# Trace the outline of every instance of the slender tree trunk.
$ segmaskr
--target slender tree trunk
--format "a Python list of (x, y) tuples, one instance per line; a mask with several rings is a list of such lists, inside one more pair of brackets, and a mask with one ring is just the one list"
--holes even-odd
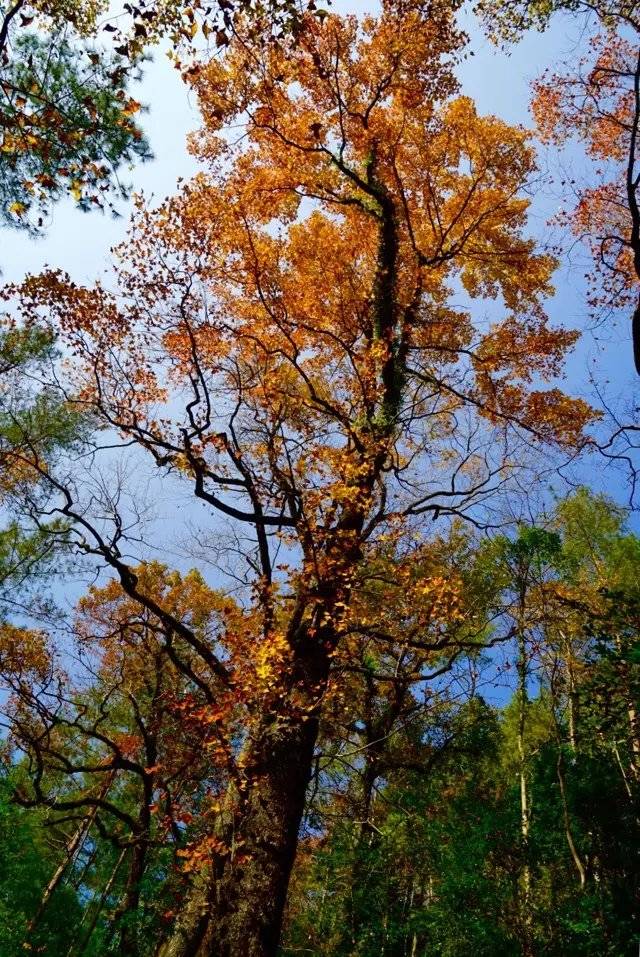
[(373, 706), (377, 695), (374, 682), (368, 677), (368, 694), (364, 711), (365, 735), (365, 763), (362, 773), (362, 793), (360, 803), (359, 833), (356, 844), (354, 861), (351, 876), (351, 889), (343, 946), (353, 945), (353, 955), (358, 953), (359, 942), (363, 939), (370, 916), (369, 886), (372, 862), (378, 859), (377, 849), (380, 843), (381, 833), (373, 821), (376, 783), (380, 777), (384, 766), (384, 757), (389, 735), (404, 706), (408, 688), (400, 682), (396, 685), (395, 695), (387, 708), (375, 718)]
[[(550, 687), (552, 698), (552, 713), (554, 724), (557, 754), (556, 771), (562, 806), (564, 830), (568, 848), (577, 871), (581, 889), (585, 888), (587, 876), (587, 870), (574, 839), (566, 788), (565, 769), (562, 734), (560, 722), (558, 716), (558, 697), (556, 685), (554, 668), (552, 672)], [(576, 696), (571, 645), (569, 640), (560, 630), (560, 635), (564, 642), (564, 662), (567, 674), (568, 734), (568, 744), (575, 764), (577, 752), (576, 723), (576, 715), (575, 702)]]
[(640, 376), (640, 300), (634, 311), (632, 318), (632, 339), (634, 360), (636, 371)]
[[(55, 871), (45, 888), (37, 909), (27, 928), (26, 941), (29, 942), (41, 919), (54, 892), (61, 882), (74, 857), (86, 839), (91, 826), (97, 812), (97, 806), (93, 806), (69, 840), (65, 850), (65, 856)], [(100, 793), (101, 798), (105, 796), (112, 782), (112, 777), (108, 778)]]
[(379, 843), (379, 833), (373, 824), (372, 817), (375, 782), (379, 775), (378, 761), (375, 744), (365, 755), (365, 767), (363, 773), (363, 791), (360, 810), (361, 817), (354, 852), (354, 858), (350, 876), (351, 890), (349, 895), (342, 947), (351, 945), (353, 955), (360, 953), (362, 934), (369, 915), (368, 899), (372, 860), (376, 858), (376, 849)]
[[(640, 781), (640, 722), (638, 718), (636, 703), (631, 687), (629, 668), (624, 666), (622, 676), (622, 682), (626, 699), (626, 707), (629, 725), (629, 744), (630, 750), (629, 769), (634, 780)], [(615, 642), (618, 652), (622, 652), (622, 640), (618, 637)], [(618, 757), (621, 768), (622, 763)]]
[(628, 701), (627, 707), (630, 729), (631, 751), (632, 756), (631, 765), (632, 774), (636, 780), (640, 780), (640, 724), (635, 704), (631, 696)]
[(631, 800), (633, 800), (633, 794), (620, 754), (617, 744), (614, 741), (613, 750), (622, 778), (627, 796)]
[(518, 667), (518, 700), (519, 706), (517, 739), (520, 794), (520, 830), (523, 855), (523, 862), (521, 874), (521, 903), (522, 949), (524, 957), (529, 957), (533, 954), (531, 900), (531, 872), (529, 858), (529, 847), (531, 812), (530, 797), (527, 775), (527, 760), (525, 736), (529, 701), (528, 697), (527, 680), (528, 675), (526, 641), (522, 627), (518, 639), (519, 644)]
[(105, 903), (114, 885), (118, 872), (126, 854), (127, 848), (123, 849), (101, 894), (97, 905), (94, 909), (89, 927), (85, 933), (77, 950), (74, 943), (68, 951), (67, 957), (74, 953), (81, 957), (84, 953), (90, 941)]
[(564, 658), (567, 671), (567, 690), (569, 744), (573, 753), (577, 752), (577, 746), (578, 697), (575, 680), (574, 657), (570, 638), (560, 629), (559, 633), (564, 645)]
[(563, 757), (561, 748), (562, 746), (560, 741), (558, 741), (557, 774), (563, 810), (563, 816), (565, 835), (572, 859), (577, 870), (581, 889), (584, 889), (586, 882), (586, 869), (583, 863), (574, 840), (573, 836), (566, 792)]

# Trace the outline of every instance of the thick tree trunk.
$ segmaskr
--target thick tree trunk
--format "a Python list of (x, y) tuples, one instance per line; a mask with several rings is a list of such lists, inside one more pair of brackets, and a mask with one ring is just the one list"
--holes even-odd
[(210, 899), (214, 893), (215, 882), (211, 874), (207, 871), (202, 871), (196, 875), (184, 905), (175, 922), (170, 934), (161, 944), (156, 953), (156, 957), (195, 957), (203, 941), (212, 916), (212, 907)]
[[(360, 503), (345, 510), (324, 551), (331, 574), (316, 586), (311, 609), (304, 600), (292, 615), (288, 635), (291, 657), (288, 672), (279, 679), (274, 698), (247, 726), (247, 742), (239, 763), (246, 786), (234, 796), (233, 825), (225, 840), (229, 852), (218, 860), (209, 879), (201, 877), (168, 939), (161, 946), (155, 957), (277, 957), (285, 905), (312, 768), (322, 702), (327, 685), (332, 654), (338, 640), (337, 623), (349, 600), (353, 571), (362, 557), (361, 536), (365, 514)], [(358, 492), (366, 502), (386, 457), (379, 452)]]
[(310, 775), (317, 730), (317, 719), (313, 718), (282, 729), (274, 727), (272, 734), (265, 728), (248, 753), (255, 782), (235, 822), (231, 851), (218, 873), (198, 876), (185, 907), (170, 936), (159, 949), (157, 957), (275, 957), (278, 948), (289, 879), (295, 855), (298, 832), (304, 809), (306, 790)]
[[(160, 947), (156, 957), (275, 957), (278, 949), (289, 880), (295, 856), (299, 829), (304, 811), (306, 792), (312, 769), (314, 748), (318, 732), (318, 714), (300, 709), (295, 714), (274, 718), (265, 717), (254, 731), (243, 756), (242, 763), (248, 785), (245, 793), (237, 797), (233, 824), (226, 834), (230, 852), (219, 861), (217, 869), (198, 875), (186, 904), (169, 937)], [(302, 683), (309, 699), (318, 702), (326, 685), (329, 663), (326, 649), (319, 641), (314, 661), (307, 659), (302, 666), (306, 674)], [(300, 688), (300, 675), (292, 683)]]

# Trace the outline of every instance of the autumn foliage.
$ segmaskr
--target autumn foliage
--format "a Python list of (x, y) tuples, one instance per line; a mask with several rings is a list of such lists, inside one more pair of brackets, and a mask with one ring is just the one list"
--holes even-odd
[(637, 309), (640, 274), (640, 218), (638, 207), (637, 139), (640, 116), (639, 80), (640, 75), (637, 48), (637, 28), (630, 30), (613, 19), (591, 37), (587, 51), (578, 61), (556, 71), (549, 71), (536, 83), (533, 109), (543, 141), (562, 145), (573, 139), (582, 143), (595, 171), (595, 184), (579, 183), (576, 188), (576, 202), (564, 205), (559, 218), (589, 250), (594, 266), (587, 274), (590, 309), (596, 318), (625, 310), (632, 315), (632, 330), (635, 365), (640, 371), (640, 314)]
[[(459, 90), (454, 71), (464, 43), (449, 5), (387, 4), (380, 18), (308, 17), (293, 49), (238, 34), (223, 55), (189, 69), (187, 77), (199, 99), (204, 125), (191, 144), (207, 169), (155, 210), (140, 197), (128, 239), (116, 251), (117, 288), (78, 286), (60, 272), (31, 277), (5, 294), (18, 296), (25, 318), (50, 324), (64, 343), (66, 400), (193, 493), (244, 560), (237, 596), (213, 590), (195, 573), (182, 578), (155, 564), (132, 562), (117, 495), (97, 511), (69, 470), (50, 468), (32, 449), (16, 449), (14, 458), (45, 483), (77, 549), (111, 569), (115, 580), (82, 601), (76, 628), (101, 684), (113, 681), (138, 730), (104, 740), (88, 712), (63, 719), (107, 750), (102, 764), (84, 761), (89, 787), (72, 801), (95, 803), (94, 778), (124, 770), (142, 786), (141, 817), (119, 821), (121, 845), (145, 849), (150, 839), (171, 841), (193, 884), (159, 954), (275, 954), (320, 720), (349, 695), (349, 676), (367, 670), (367, 646), (373, 641), (380, 659), (404, 643), (404, 691), (395, 716), (411, 705), (413, 681), (445, 664), (449, 647), (472, 647), (482, 636), (482, 624), (460, 610), (465, 587), (421, 540), (433, 517), (470, 514), (482, 525), (482, 502), (528, 466), (525, 448), (579, 448), (594, 413), (584, 401), (564, 394), (555, 382), (577, 333), (550, 325), (544, 310), (555, 262), (528, 237), (526, 187), (537, 168), (527, 132), (479, 112)], [(51, 761), (67, 750), (57, 717)], [(42, 711), (38, 733), (48, 736), (52, 716)], [(185, 847), (180, 827), (198, 822)]]

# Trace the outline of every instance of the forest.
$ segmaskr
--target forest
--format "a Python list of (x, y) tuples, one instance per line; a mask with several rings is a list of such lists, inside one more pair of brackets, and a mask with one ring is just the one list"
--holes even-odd
[[(640, 145), (640, 7), (632, 0), (402, 0), (352, 4), (314, 0), (0, 0), (0, 707), (0, 957), (295, 957), (636, 957), (640, 947)], [(144, 78), (160, 64), (197, 116), (183, 155), (167, 111), (160, 139), (147, 126), (170, 95)], [(518, 122), (504, 114), (493, 63), (529, 92)], [(76, 251), (103, 234), (106, 253), (72, 263), (52, 237), (60, 216)], [(169, 196), (154, 194), (152, 170), (166, 157), (183, 170)], [(569, 51), (563, 60), (538, 62), (547, 38)]]

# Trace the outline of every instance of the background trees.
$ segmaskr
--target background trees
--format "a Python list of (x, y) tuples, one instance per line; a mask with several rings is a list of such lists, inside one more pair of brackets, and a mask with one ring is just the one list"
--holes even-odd
[[(638, 907), (630, 890), (637, 881), (637, 783), (632, 783), (634, 756), (632, 721), (622, 701), (615, 702), (624, 683), (609, 672), (611, 651), (599, 636), (601, 622), (611, 620), (611, 611), (600, 606), (608, 591), (603, 578), (593, 579), (593, 561), (604, 575), (607, 555), (632, 552), (639, 540), (624, 531), (623, 516), (615, 507), (583, 490), (559, 504), (549, 529), (522, 529), (518, 538), (478, 549), (477, 566), (508, 589), (504, 615), (512, 613), (509, 593), (522, 594), (523, 556), (540, 573), (531, 578), (526, 654), (529, 677), (524, 723), (522, 689), (516, 673), (511, 683), (514, 692), (506, 708), (490, 706), (476, 690), (455, 707), (455, 737), (434, 759), (428, 744), (444, 714), (430, 711), (430, 729), (423, 729), (424, 750), (410, 771), (387, 769), (372, 821), (376, 828), (377, 841), (362, 847), (356, 822), (339, 796), (326, 808), (325, 830), (308, 835), (294, 874), (283, 953), (353, 954), (492, 953), (632, 954), (638, 934)], [(625, 627), (637, 648), (637, 613), (629, 613), (637, 575), (624, 586)], [(607, 701), (593, 692), (602, 668), (611, 676)], [(350, 925), (354, 899), (363, 912), (355, 932), (341, 938), (340, 928)], [(526, 774), (528, 828), (522, 833), (522, 773)], [(509, 670), (514, 670), (523, 647), (516, 639), (509, 644)], [(343, 769), (355, 789), (362, 770)], [(505, 556), (516, 554), (518, 563), (505, 565)], [(523, 886), (523, 868), (529, 868), (527, 886)], [(625, 579), (624, 561), (615, 564)], [(356, 861), (360, 880), (352, 881)], [(540, 546), (556, 538), (556, 547)]]

